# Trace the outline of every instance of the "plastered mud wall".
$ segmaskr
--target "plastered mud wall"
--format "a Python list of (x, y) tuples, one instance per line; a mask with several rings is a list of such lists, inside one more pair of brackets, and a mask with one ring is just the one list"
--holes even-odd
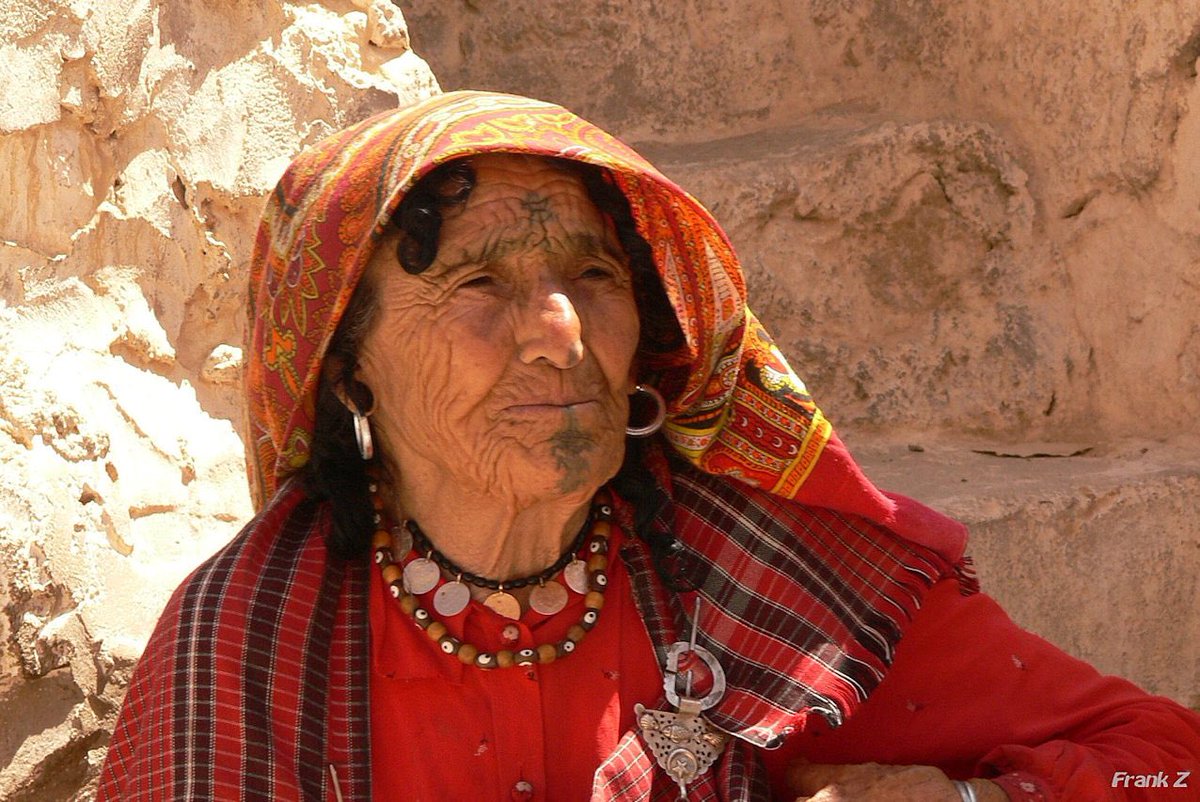
[(131, 669), (168, 593), (192, 567), (230, 538), (250, 515), (241, 442), (240, 378), (245, 272), (260, 202), (292, 155), (330, 130), (438, 90), (473, 87), (518, 91), (563, 103), (633, 142), (716, 211), (746, 263), (754, 304), (832, 418), (885, 484), (930, 501), (973, 524), (984, 579), (1021, 621), (1092, 661), (1196, 707), (1200, 685), (1199, 536), (1193, 520), (1200, 483), (1195, 419), (1200, 410), (1200, 97), (1196, 88), (1200, 3), (1063, 2), (1051, 4), (747, 0), (682, 3), (505, 0), (327, 0), (24, 0), (0, 4), (0, 799), (86, 800)]
[(373, 113), (438, 91), (432, 73), (410, 48), (402, 12), (383, 0), (314, 4), (250, 0), (48, 0), (0, 4), (0, 798), (12, 801), (70, 799), (96, 774), (131, 669), (170, 590), (200, 561), (233, 536), (251, 514), (241, 440), (240, 384), (246, 266), (263, 197), (298, 150), (328, 133)]

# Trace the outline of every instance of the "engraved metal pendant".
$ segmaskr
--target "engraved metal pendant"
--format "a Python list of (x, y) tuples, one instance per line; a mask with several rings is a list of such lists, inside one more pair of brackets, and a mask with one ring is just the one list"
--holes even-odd
[(729, 736), (717, 730), (699, 715), (687, 715), (680, 712), (651, 710), (638, 703), (635, 708), (635, 717), (644, 739), (658, 763), (679, 786), (681, 799), (686, 799), (687, 786), (714, 763), (724, 749)]
[[(698, 598), (690, 640), (676, 642), (668, 649), (664, 677), (664, 690), (667, 700), (676, 707), (675, 711), (649, 710), (639, 703), (635, 708), (635, 719), (645, 741), (658, 764), (680, 788), (680, 799), (686, 799), (688, 785), (709, 768), (721, 754), (730, 737), (712, 725), (700, 714), (714, 706), (724, 694), (726, 685), (723, 670), (713, 653), (696, 645), (699, 604)], [(690, 655), (689, 666), (694, 666), (697, 659), (705, 665), (711, 678), (711, 689), (702, 697), (692, 696), (693, 685), (692, 668), (680, 670), (681, 657)], [(684, 684), (682, 694), (679, 688), (681, 678)]]

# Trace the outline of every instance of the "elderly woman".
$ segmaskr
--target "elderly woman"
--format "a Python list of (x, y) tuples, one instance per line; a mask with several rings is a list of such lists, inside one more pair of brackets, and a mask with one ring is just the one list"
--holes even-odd
[(972, 580), (961, 526), (912, 501), (880, 493), (864, 477), (748, 308), (740, 268), (723, 233), (703, 208), (623, 144), (559, 107), (511, 96), (463, 91), (368, 120), (309, 149), (288, 170), (266, 208), (252, 268), (249, 453), (261, 510), (240, 536), (195, 572), (172, 598), (137, 670), (101, 776), (100, 799), (606, 799), (1021, 800), (1133, 798), (1138, 788), (1118, 778), (1186, 774), (1200, 758), (1200, 723), (1187, 710), (1096, 672), (1014, 626)]

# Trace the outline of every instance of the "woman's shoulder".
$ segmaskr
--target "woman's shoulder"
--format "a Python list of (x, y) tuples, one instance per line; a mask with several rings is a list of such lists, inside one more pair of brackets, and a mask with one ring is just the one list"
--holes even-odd
[(325, 560), (324, 532), (328, 519), (327, 504), (312, 500), (300, 481), (288, 481), (275, 495), (243, 528), (236, 536), (189, 574), (171, 596), (160, 619), (160, 630), (166, 621), (215, 620), (214, 612), (228, 613), (239, 607), (245, 607), (268, 584), (293, 572), (298, 561)]
[(735, 475), (710, 474), (680, 459), (671, 461), (671, 494), (676, 504), (706, 515), (715, 514), (727, 523), (774, 531), (786, 530), (809, 539), (837, 537), (839, 532), (845, 532), (890, 551), (916, 553), (936, 558), (937, 562), (952, 565), (963, 560), (967, 537), (966, 529), (962, 524), (912, 499), (895, 494), (876, 491), (883, 502), (880, 515), (872, 516), (856, 510), (834, 495), (823, 504), (787, 498), (743, 481)]
[(966, 593), (978, 589), (969, 565), (962, 562), (961, 553), (952, 555), (900, 534), (886, 524), (855, 513), (785, 498), (728, 476), (708, 474), (692, 466), (672, 466), (672, 496), (677, 524), (693, 543), (706, 543), (714, 538), (738, 543), (755, 552), (765, 549), (779, 549), (793, 555), (808, 555), (832, 563), (840, 563), (848, 553), (870, 560), (889, 574), (919, 573), (932, 582), (942, 578), (957, 577)]
[(733, 475), (710, 474), (684, 461), (672, 461), (672, 499), (677, 506), (709, 516), (720, 517), (728, 524), (754, 527), (785, 528), (796, 530), (809, 530), (821, 520), (836, 518), (867, 535), (890, 539), (897, 538), (887, 527), (858, 514), (838, 510), (833, 506), (816, 505), (784, 497), (748, 483)]

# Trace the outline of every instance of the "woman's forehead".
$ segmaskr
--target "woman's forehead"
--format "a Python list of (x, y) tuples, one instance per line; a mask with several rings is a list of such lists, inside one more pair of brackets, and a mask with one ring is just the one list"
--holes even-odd
[(589, 238), (600, 241), (612, 239), (611, 224), (592, 201), (580, 176), (552, 160), (522, 155), (490, 154), (471, 160), (475, 176), (474, 186), (463, 206), (445, 213), (440, 239), (442, 245), (460, 244), (489, 239), (504, 232), (524, 239), (527, 233), (538, 233), (558, 239)]
[(475, 186), (465, 204), (464, 211), (494, 201), (508, 201), (517, 208), (535, 217), (545, 214), (545, 206), (550, 203), (570, 206), (583, 205), (595, 212), (582, 181), (578, 175), (555, 161), (541, 157), (518, 154), (487, 154), (471, 159), (475, 177)]

